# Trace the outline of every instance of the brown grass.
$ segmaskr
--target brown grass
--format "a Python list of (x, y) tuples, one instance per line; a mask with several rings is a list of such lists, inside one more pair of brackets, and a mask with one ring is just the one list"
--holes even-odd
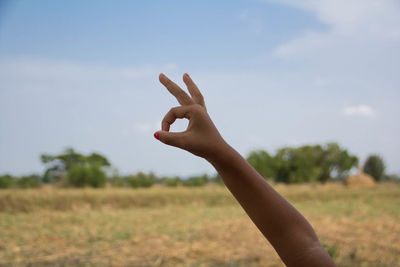
[[(0, 192), (0, 265), (13, 266), (198, 266), (283, 266), (272, 248), (254, 226), (226, 189), (222, 187), (184, 188), (158, 188), (136, 190), (128, 189), (86, 189), (6, 190)], [(311, 222), (322, 242), (331, 251), (338, 266), (398, 266), (400, 262), (400, 186), (383, 184), (372, 188), (349, 188), (339, 185), (304, 185), (292, 186), (276, 185), (277, 189), (291, 201)]]

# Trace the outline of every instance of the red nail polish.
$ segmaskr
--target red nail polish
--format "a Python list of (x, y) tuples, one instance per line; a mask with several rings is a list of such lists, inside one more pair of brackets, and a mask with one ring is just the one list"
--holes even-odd
[(154, 136), (158, 141), (159, 139), (159, 133), (157, 131), (155, 134), (154, 132)]
[(187, 73), (184, 74), (189, 78), (190, 78), (189, 74)]

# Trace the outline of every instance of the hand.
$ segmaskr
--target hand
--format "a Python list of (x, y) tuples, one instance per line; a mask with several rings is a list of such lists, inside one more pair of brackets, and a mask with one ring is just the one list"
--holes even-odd
[[(224, 147), (227, 145), (219, 133), (208, 114), (206, 108), (203, 96), (196, 85), (188, 75), (184, 73), (183, 80), (188, 89), (190, 96), (176, 84), (163, 74), (159, 74), (159, 80), (178, 101), (182, 105), (173, 108), (166, 114), (162, 122), (162, 130), (155, 133), (154, 136), (162, 142), (168, 145), (174, 146), (188, 151), (196, 155), (204, 158), (208, 160), (212, 160), (220, 155), (224, 151)], [(189, 123), (187, 129), (182, 132), (169, 132), (170, 125), (174, 123), (176, 119), (181, 119), (183, 118), (189, 119)]]

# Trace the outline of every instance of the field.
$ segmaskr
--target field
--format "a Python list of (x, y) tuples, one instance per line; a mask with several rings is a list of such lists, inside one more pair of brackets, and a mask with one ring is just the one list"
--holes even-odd
[[(207, 186), (197, 188), (175, 188), (155, 187), (148, 189), (107, 188), (103, 189), (60, 189), (48, 188), (25, 190), (0, 190), (0, 266), (223, 266), (283, 266), (275, 252), (223, 186)], [(294, 186), (276, 185), (276, 189), (291, 201), (306, 217), (314, 227), (321, 241), (339, 266), (400, 266), (400, 184), (382, 184), (372, 188), (347, 188), (341, 185), (298, 185)]]

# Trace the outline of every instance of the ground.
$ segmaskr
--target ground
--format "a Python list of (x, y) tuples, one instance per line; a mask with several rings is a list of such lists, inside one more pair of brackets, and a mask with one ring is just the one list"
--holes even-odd
[[(283, 266), (276, 253), (260, 233), (224, 186), (207, 186), (198, 188), (175, 188), (155, 187), (148, 189), (109, 188), (101, 189), (58, 189), (52, 188), (21, 190), (0, 190), (0, 266), (223, 266)], [(339, 266), (396, 266), (400, 264), (400, 184), (380, 184), (373, 188), (350, 188), (336, 185), (275, 185), (276, 189), (284, 195), (313, 225), (321, 241)]]

